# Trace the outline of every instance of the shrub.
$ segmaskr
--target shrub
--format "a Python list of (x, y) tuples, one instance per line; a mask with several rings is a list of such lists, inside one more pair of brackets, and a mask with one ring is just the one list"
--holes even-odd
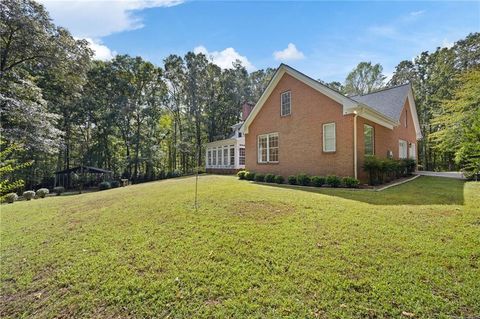
[(273, 174), (266, 174), (265, 177), (265, 182), (271, 183), (275, 182), (275, 175)]
[(31, 190), (23, 192), (23, 196), (27, 201), (33, 199), (35, 196), (35, 192)]
[(99, 186), (99, 190), (106, 190), (111, 188), (111, 184), (108, 182), (101, 182), (100, 184), (99, 182), (98, 188)]
[(359, 183), (360, 183), (358, 179), (351, 177), (344, 177), (343, 180), (343, 185), (344, 185), (349, 188), (354, 188), (358, 187)]
[(291, 176), (288, 176), (288, 183), (291, 185), (296, 185), (297, 183), (297, 177), (293, 175), (289, 175)]
[(311, 181), (309, 176), (307, 175), (302, 173), (302, 174), (297, 175), (297, 184), (299, 185), (306, 186), (310, 185), (310, 181)]
[(325, 181), (325, 177), (318, 176), (314, 176), (311, 178), (311, 182), (313, 186), (320, 187), (324, 185), (326, 180)]
[(40, 188), (42, 189), (38, 189), (36, 193), (37, 197), (41, 198), (45, 198), (48, 193), (49, 195), (49, 190), (46, 188)]
[(110, 181), (110, 184), (111, 188), (116, 188), (120, 187), (120, 182), (117, 180), (112, 180), (114, 181)]
[(18, 199), (18, 195), (15, 193), (9, 193), (4, 196), (4, 200), (8, 203), (12, 203)]
[(183, 173), (179, 170), (174, 170), (172, 173), (172, 177), (179, 177), (183, 176)]
[(61, 195), (61, 194), (65, 192), (65, 188), (61, 186), (58, 186), (53, 188), (53, 193), (56, 193), (58, 197), (59, 196)]
[(246, 171), (244, 170), (242, 170), (238, 172), (237, 175), (240, 180), (244, 180), (245, 178)]
[(416, 161), (413, 159), (405, 159), (403, 160), (406, 170), (406, 174), (409, 175), (410, 175), (415, 172), (416, 166)]
[(245, 175), (245, 179), (251, 181), (253, 181), (255, 178), (255, 173), (253, 172), (246, 172)]
[(283, 176), (279, 175), (277, 175), (274, 177), (275, 183), (279, 184), (283, 184), (285, 180)]
[(263, 174), (257, 173), (255, 176), (255, 181), (260, 182), (264, 182), (265, 180), (265, 175)]
[(326, 181), (327, 184), (332, 187), (337, 187), (341, 185), (341, 180), (338, 176), (334, 175), (329, 175), (331, 176), (327, 176)]

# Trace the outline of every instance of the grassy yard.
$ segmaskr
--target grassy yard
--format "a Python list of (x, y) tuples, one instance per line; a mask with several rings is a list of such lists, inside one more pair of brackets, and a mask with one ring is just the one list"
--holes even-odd
[(1, 206), (1, 281), (0, 314), (1, 318), (39, 317), (68, 317), (125, 318), (161, 317), (180, 318), (203, 317), (311, 318), (390, 317), (480, 317), (480, 183), (426, 177), (380, 192), (363, 190), (303, 189), (239, 181), (232, 177), (207, 175), (199, 178), (199, 210), (193, 210), (194, 178), (173, 179), (83, 195), (55, 197)]

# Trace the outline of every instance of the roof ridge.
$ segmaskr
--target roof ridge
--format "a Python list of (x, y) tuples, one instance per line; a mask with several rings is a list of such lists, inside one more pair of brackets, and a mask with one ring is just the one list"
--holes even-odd
[(404, 86), (411, 85), (411, 83), (404, 83), (406, 84), (397, 85), (390, 87), (388, 87), (380, 89), (379, 90), (364, 94), (358, 94), (350, 97), (366, 96), (369, 95), (374, 94), (385, 91), (397, 88)]

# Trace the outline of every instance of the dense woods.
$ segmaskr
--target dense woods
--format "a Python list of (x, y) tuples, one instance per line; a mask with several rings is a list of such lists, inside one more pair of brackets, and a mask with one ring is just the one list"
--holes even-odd
[[(162, 67), (138, 57), (118, 55), (109, 62), (95, 61), (86, 41), (74, 39), (68, 31), (54, 25), (42, 5), (32, 1), (5, 0), (0, 3), (1, 48), (0, 65), (1, 145), (0, 157), (1, 165), (2, 195), (7, 191), (6, 181), (17, 181), (16, 187), (19, 191), (23, 180), (27, 189), (43, 186), (51, 187), (54, 172), (80, 165), (100, 167), (113, 171), (115, 176), (128, 178), (134, 181), (152, 180), (167, 172), (179, 171), (187, 173), (204, 164), (203, 144), (227, 136), (231, 126), (239, 121), (241, 106), (246, 101), (254, 103), (260, 96), (275, 70), (270, 68), (249, 73), (239, 61), (227, 69), (222, 69), (209, 61), (205, 55), (189, 52), (183, 56), (171, 55), (165, 58)], [(480, 120), (479, 99), (480, 34), (474, 33), (449, 48), (439, 48), (433, 52), (423, 52), (412, 61), (400, 61), (388, 86), (411, 82), (415, 93), (424, 139), (421, 143), (420, 164), (428, 170), (467, 168), (470, 172), (479, 170)], [(381, 66), (363, 62), (347, 76), (345, 83), (332, 82), (326, 84), (349, 94), (365, 93), (385, 86)]]

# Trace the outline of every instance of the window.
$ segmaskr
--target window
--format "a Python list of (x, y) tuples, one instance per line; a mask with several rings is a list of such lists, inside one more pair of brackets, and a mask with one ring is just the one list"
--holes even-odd
[(289, 91), (285, 92), (284, 91), (281, 95), (281, 116), (286, 116), (291, 114), (291, 92)]
[(238, 136), (239, 138), (242, 137), (242, 133), (240, 132), (238, 132)]
[(279, 150), (278, 137), (278, 133), (273, 133), (269, 134), (261, 135), (258, 138), (258, 162), (260, 163), (279, 162)]
[(212, 150), (213, 160), (213, 166), (216, 166), (217, 164), (217, 152), (215, 148)]
[(365, 124), (364, 127), (364, 151), (365, 155), (374, 155), (374, 129), (372, 126)]
[(212, 165), (212, 156), (211, 151), (212, 150), (208, 149), (207, 154), (207, 162), (209, 166)]
[(403, 159), (407, 158), (407, 142), (403, 140), (399, 140), (399, 158), (401, 159)]
[(245, 165), (245, 148), (240, 148), (239, 151), (239, 165)]
[(228, 165), (229, 161), (228, 155), (229, 151), (228, 147), (225, 146), (223, 149), (223, 165), (226, 166)]
[(412, 159), (416, 160), (416, 144), (414, 143), (410, 143), (409, 155), (410, 159)]
[(231, 145), (230, 148), (230, 166), (234, 166), (235, 164), (235, 149), (233, 145)]
[(323, 151), (326, 152), (335, 152), (336, 150), (336, 140), (335, 123), (328, 123), (323, 125)]
[(217, 150), (218, 161), (217, 164), (219, 166), (223, 165), (222, 164), (222, 149), (220, 146)]

